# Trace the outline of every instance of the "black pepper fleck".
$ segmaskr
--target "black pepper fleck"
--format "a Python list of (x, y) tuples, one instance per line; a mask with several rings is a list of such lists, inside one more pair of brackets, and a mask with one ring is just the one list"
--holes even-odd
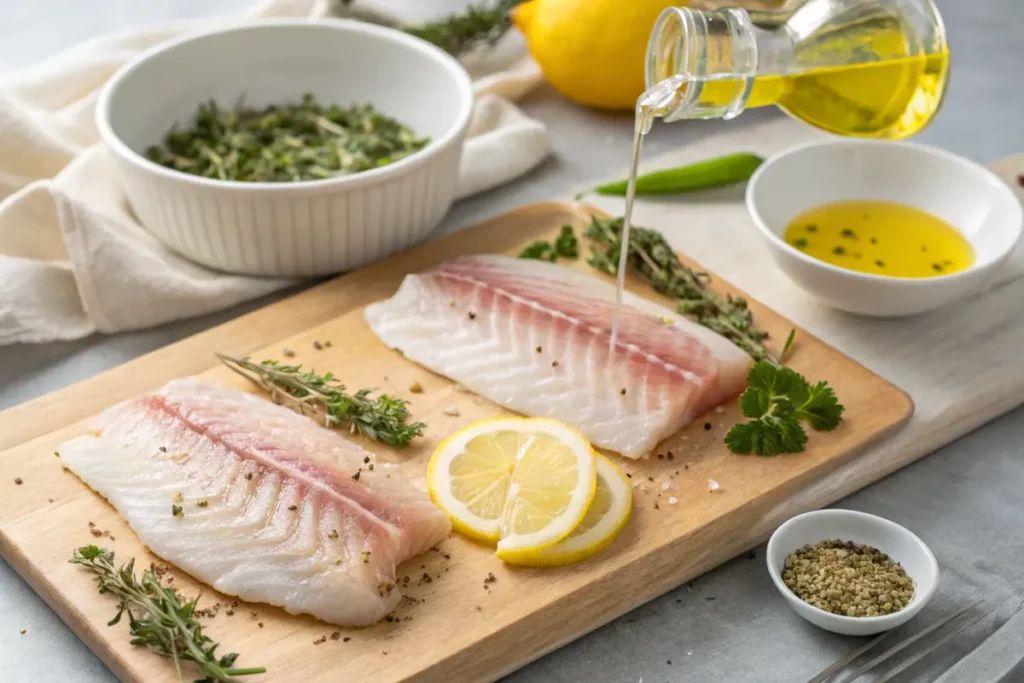
[(704, 430), (706, 431), (710, 431), (712, 428), (712, 426), (710, 422), (706, 422), (705, 424), (704, 422)]
[(14, 483), (17, 485), (21, 485), (24, 483), (23, 482), (22, 478), (19, 477), (14, 479)]

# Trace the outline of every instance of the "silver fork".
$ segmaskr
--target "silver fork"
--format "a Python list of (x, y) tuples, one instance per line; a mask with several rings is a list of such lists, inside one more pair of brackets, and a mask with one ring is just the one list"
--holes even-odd
[[(902, 662), (873, 683), (886, 683), (946, 643), (969, 630), (994, 612), (996, 607), (978, 615), (961, 618), (984, 601), (978, 601), (964, 607), (947, 617), (915, 634), (900, 641), (856, 669), (837, 683), (851, 683), (879, 665), (910, 646), (951, 623), (959, 621), (954, 628), (928, 644), (927, 648)], [(890, 636), (892, 632), (881, 635), (854, 650), (812, 678), (808, 683), (823, 683)]]

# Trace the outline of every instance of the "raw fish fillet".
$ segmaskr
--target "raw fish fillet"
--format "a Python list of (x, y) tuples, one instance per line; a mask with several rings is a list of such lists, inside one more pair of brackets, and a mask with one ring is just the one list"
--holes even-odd
[(456, 258), (419, 274), (408, 275), (393, 298), (368, 306), (364, 314), (371, 328), (387, 346), (401, 351), (406, 357), (511, 410), (533, 416), (551, 416), (577, 427), (596, 445), (635, 459), (706, 411), (740, 393), (753, 360), (727, 339), (657, 304), (625, 291), (616, 346), (609, 350), (616, 288), (602, 280), (546, 262), (493, 255)]
[[(395, 587), (397, 564), (445, 539), (451, 528), (449, 519), (421, 492), (389, 465), (376, 463), (372, 454), (308, 418), (247, 393), (189, 379), (172, 381), (156, 393), (111, 407), (96, 418), (88, 434), (61, 445), (59, 455), (66, 466), (111, 503), (155, 554), (222, 592), (247, 600), (275, 604), (293, 613), (307, 613), (338, 625), (369, 625), (384, 617), (401, 598)], [(181, 506), (180, 515), (172, 515), (172, 506)]]

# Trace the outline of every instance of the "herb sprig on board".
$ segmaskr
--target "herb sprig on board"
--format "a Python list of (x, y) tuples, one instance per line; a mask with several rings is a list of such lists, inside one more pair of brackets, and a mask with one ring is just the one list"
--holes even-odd
[[(697, 272), (682, 263), (668, 242), (658, 231), (638, 226), (631, 226), (628, 264), (648, 282), (655, 290), (676, 300), (678, 312), (691, 317), (699, 323), (732, 341), (755, 359), (774, 361), (763, 344), (769, 333), (755, 327), (752, 313), (745, 298), (728, 295), (724, 298), (708, 288), (711, 278), (707, 273)], [(610, 275), (616, 275), (621, 247), (623, 219), (593, 217), (585, 234), (591, 241), (592, 253), (587, 262), (593, 267)]]
[[(436, 20), (417, 25), (404, 25), (395, 27), (429, 42), (451, 54), (457, 56), (481, 47), (492, 46), (505, 35), (511, 26), (509, 16), (512, 9), (524, 0), (497, 0), (492, 2), (482, 2), (471, 4), (462, 11), (449, 14)], [(340, 14), (344, 16), (352, 12), (348, 8), (356, 4), (351, 0), (335, 0)]]
[(812, 385), (800, 374), (788, 368), (782, 368), (762, 360), (752, 368), (747, 379), (748, 387), (740, 397), (740, 404), (743, 415), (752, 420), (732, 426), (725, 438), (725, 443), (733, 453), (769, 456), (803, 451), (809, 438), (800, 422), (806, 422), (815, 431), (831, 431), (841, 423), (844, 408), (838, 401), (833, 389), (824, 381)]
[(272, 399), (301, 413), (322, 421), (327, 426), (347, 426), (352, 433), (360, 433), (376, 441), (395, 447), (403, 447), (415, 438), (421, 436), (426, 426), (423, 422), (407, 423), (411, 415), (406, 401), (384, 394), (372, 396), (372, 389), (363, 389), (350, 394), (331, 372), (320, 375), (303, 369), (301, 365), (283, 365), (271, 359), (256, 363), (246, 358), (241, 359), (217, 353), (219, 359), (229, 368), (268, 391)]
[(162, 144), (150, 147), (145, 154), (151, 161), (175, 170), (212, 179), (248, 182), (288, 182), (318, 180), (355, 173), (387, 165), (418, 151), (429, 142), (398, 121), (382, 114), (369, 104), (346, 107), (320, 105), (311, 94), (305, 94), (299, 103), (252, 108), (240, 104), (232, 109), (221, 108), (214, 100), (199, 106), (192, 127), (170, 130)]
[(233, 668), (239, 654), (233, 653), (217, 657), (215, 652), (219, 645), (202, 632), (202, 626), (194, 616), (199, 597), (187, 599), (174, 589), (164, 586), (153, 569), (143, 571), (140, 578), (135, 575), (133, 558), (119, 568), (115, 567), (113, 552), (93, 545), (77, 548), (69, 562), (84, 567), (94, 573), (101, 594), (112, 594), (120, 600), (117, 613), (108, 625), (118, 624), (123, 615), (128, 618), (132, 644), (146, 647), (155, 653), (173, 660), (179, 681), (183, 681), (182, 662), (193, 662), (205, 677), (195, 683), (229, 682), (236, 677), (266, 673), (264, 667)]

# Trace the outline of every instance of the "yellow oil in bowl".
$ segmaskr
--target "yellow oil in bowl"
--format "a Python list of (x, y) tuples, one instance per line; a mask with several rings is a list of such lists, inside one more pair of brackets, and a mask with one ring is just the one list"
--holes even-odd
[(892, 277), (923, 278), (947, 275), (965, 270), (975, 262), (973, 246), (961, 233), (941, 219), (921, 209), (893, 202), (871, 201), (845, 201), (820, 205), (796, 216), (787, 227), (784, 236), (786, 242), (810, 256), (827, 263), (850, 270)]

